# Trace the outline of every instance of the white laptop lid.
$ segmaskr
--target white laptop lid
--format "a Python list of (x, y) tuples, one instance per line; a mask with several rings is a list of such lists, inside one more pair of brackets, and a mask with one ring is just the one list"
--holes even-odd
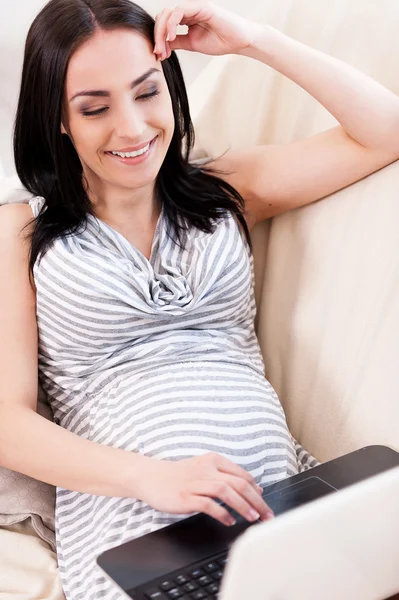
[(399, 467), (390, 470), (279, 516), (275, 520), (253, 526), (246, 531), (232, 546), (221, 589), (220, 600), (382, 600), (399, 592)]

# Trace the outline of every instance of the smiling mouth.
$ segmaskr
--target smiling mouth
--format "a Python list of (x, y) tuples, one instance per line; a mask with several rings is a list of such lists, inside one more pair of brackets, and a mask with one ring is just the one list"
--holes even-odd
[(153, 140), (146, 145), (138, 150), (129, 152), (115, 151), (106, 151), (105, 154), (123, 163), (133, 165), (141, 162), (145, 160), (151, 153), (152, 149), (158, 139), (157, 135)]

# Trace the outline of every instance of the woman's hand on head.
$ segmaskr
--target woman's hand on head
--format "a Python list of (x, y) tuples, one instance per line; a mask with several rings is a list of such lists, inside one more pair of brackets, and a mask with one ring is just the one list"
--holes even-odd
[(147, 458), (143, 463), (143, 472), (138, 473), (135, 486), (135, 494), (138, 498), (159, 511), (175, 514), (187, 514), (199, 512), (205, 513), (226, 525), (232, 525), (232, 518), (227, 509), (217, 503), (215, 499), (221, 500), (251, 522), (258, 519), (265, 520), (273, 517), (273, 513), (261, 497), (262, 490), (256, 483), (252, 476), (244, 469), (228, 459), (216, 453), (208, 453), (197, 457), (175, 461)]
[[(182, 49), (209, 55), (221, 55), (238, 53), (252, 44), (260, 26), (244, 18), (205, 0), (183, 0), (182, 3), (172, 8), (165, 8), (156, 18), (154, 37), (155, 41), (154, 53), (162, 60), (170, 57), (172, 50)], [(184, 35), (176, 35), (176, 28), (179, 24), (188, 26), (188, 33)]]

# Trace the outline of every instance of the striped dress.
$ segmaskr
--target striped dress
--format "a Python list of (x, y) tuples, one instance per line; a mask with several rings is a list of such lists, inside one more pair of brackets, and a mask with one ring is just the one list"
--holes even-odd
[[(193, 228), (186, 232), (181, 248), (167, 236), (167, 217), (162, 209), (156, 228), (149, 260), (121, 234), (100, 220), (90, 215), (85, 231), (56, 240), (33, 270), (37, 292), (37, 315), (39, 338), (39, 373), (57, 424), (94, 442), (161, 459), (180, 460), (212, 451), (222, 454), (249, 471), (260, 485), (269, 484), (315, 465), (316, 461), (297, 444), (288, 430), (283, 410), (275, 392), (264, 376), (264, 365), (254, 329), (255, 305), (253, 283), (253, 260), (247, 243), (233, 215), (219, 221), (211, 234)], [(121, 594), (98, 570), (94, 558), (104, 550), (162, 527), (183, 517), (159, 512), (138, 499), (98, 496), (57, 488), (56, 527), (58, 561), (66, 600), (121, 600)], [(34, 198), (30, 203), (36, 217), (45, 203), (42, 198)]]

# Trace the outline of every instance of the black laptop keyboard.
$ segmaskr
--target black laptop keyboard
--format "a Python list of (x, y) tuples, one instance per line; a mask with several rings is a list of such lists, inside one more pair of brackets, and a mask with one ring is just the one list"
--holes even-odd
[(216, 600), (218, 597), (219, 590), (225, 566), (227, 562), (227, 552), (213, 556), (213, 559), (196, 564), (186, 569), (171, 574), (169, 578), (153, 582), (148, 588), (143, 590), (144, 598), (150, 600), (171, 600), (175, 599), (184, 600)]

